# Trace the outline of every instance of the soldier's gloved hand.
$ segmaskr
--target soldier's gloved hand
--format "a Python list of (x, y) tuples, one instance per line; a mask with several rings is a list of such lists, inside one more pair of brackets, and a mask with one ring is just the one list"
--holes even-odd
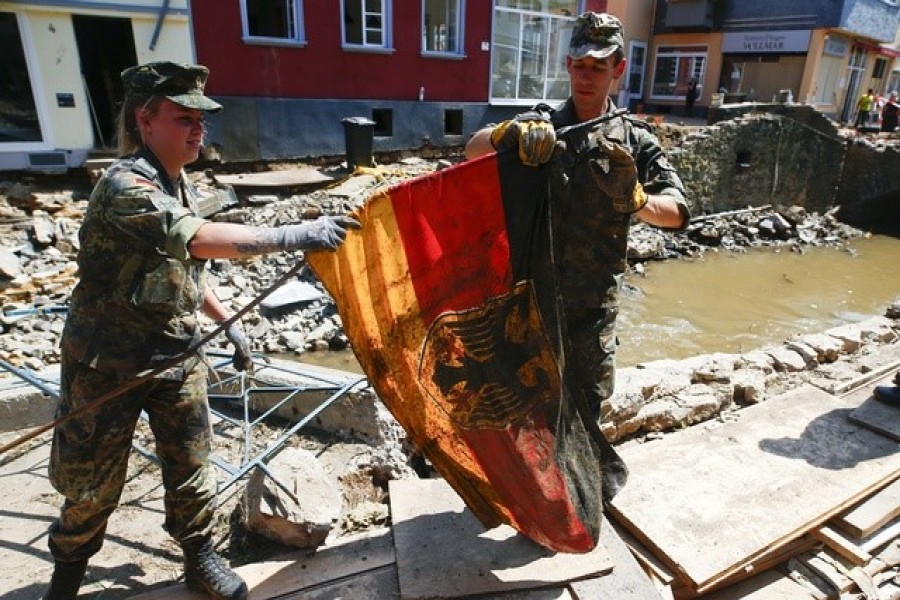
[(519, 115), (513, 119), (502, 122), (493, 129), (490, 138), (492, 144), (497, 151), (501, 151), (518, 147), (518, 156), (522, 163), (528, 166), (538, 166), (547, 162), (552, 158), (556, 144), (556, 134), (548, 115), (535, 111), (530, 111)]
[(597, 135), (596, 144), (600, 150), (600, 156), (589, 161), (590, 172), (596, 184), (602, 193), (612, 199), (614, 210), (619, 213), (630, 214), (638, 211), (646, 205), (648, 198), (642, 186), (638, 181), (636, 165), (632, 156), (624, 147), (607, 139), (601, 135)]
[(285, 251), (304, 250), (335, 250), (342, 244), (346, 237), (347, 228), (359, 229), (362, 225), (355, 219), (348, 216), (324, 216), (308, 222), (280, 227), (276, 229), (278, 236), (277, 243), (280, 249)]
[(248, 370), (252, 372), (253, 365), (253, 361), (249, 344), (238, 322), (234, 321), (225, 331), (226, 338), (233, 344), (235, 351), (232, 360), (232, 364), (235, 370), (240, 371)]

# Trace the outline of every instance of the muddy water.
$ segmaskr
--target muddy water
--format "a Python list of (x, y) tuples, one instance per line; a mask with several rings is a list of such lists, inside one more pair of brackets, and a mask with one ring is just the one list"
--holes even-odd
[[(810, 248), (803, 255), (787, 251), (758, 250), (746, 254), (710, 253), (698, 260), (673, 260), (646, 264), (646, 276), (628, 275), (626, 285), (640, 290), (623, 292), (618, 334), (620, 342), (617, 363), (621, 368), (661, 358), (679, 359), (711, 352), (737, 353), (778, 343), (798, 333), (820, 333), (829, 328), (883, 313), (885, 307), (900, 294), (900, 239), (886, 235), (854, 240), (849, 250)], [(352, 352), (303, 353), (300, 361), (355, 372), (362, 372)]]
[(831, 327), (883, 313), (886, 306), (900, 294), (900, 240), (886, 235), (854, 240), (849, 250), (811, 248), (802, 255), (788, 251), (759, 250), (747, 254), (715, 253), (695, 261), (670, 261), (647, 264), (646, 277), (630, 276), (625, 280), (643, 293), (625, 293), (619, 320), (619, 346), (617, 362), (619, 366), (632, 366), (643, 361), (665, 358), (677, 359), (710, 352), (737, 353), (780, 342), (797, 333), (820, 333)]

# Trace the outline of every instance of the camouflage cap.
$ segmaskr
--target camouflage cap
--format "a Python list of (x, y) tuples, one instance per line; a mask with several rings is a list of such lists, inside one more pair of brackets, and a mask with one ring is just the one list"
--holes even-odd
[(624, 48), (623, 26), (620, 20), (616, 17), (607, 13), (585, 12), (576, 19), (571, 38), (568, 53), (570, 57), (576, 59), (588, 56), (599, 59), (605, 58), (614, 53), (617, 49)]
[(144, 64), (128, 68), (120, 74), (127, 94), (140, 94), (164, 96), (171, 101), (184, 107), (209, 112), (215, 112), (221, 109), (221, 105), (204, 95), (204, 88), (209, 72), (205, 66), (184, 64), (164, 61)]

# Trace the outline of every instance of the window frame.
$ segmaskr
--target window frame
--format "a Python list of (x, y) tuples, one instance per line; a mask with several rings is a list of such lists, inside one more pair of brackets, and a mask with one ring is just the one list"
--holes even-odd
[[(692, 77), (696, 77), (698, 81), (697, 94), (702, 94), (703, 84), (709, 60), (709, 47), (704, 44), (689, 44), (683, 45), (667, 44), (663, 46), (657, 46), (655, 50), (652, 71), (652, 78), (650, 83), (648, 96), (650, 100), (673, 101), (682, 101), (686, 98), (684, 93), (678, 93), (679, 90), (686, 90), (686, 86), (681, 86), (677, 76), (680, 71), (679, 63), (683, 60), (690, 60), (688, 80)], [(659, 94), (656, 90), (659, 60), (676, 58), (674, 88), (675, 93), (670, 95)], [(701, 61), (698, 69), (697, 60)]]
[[(489, 104), (508, 106), (530, 106), (541, 102), (556, 103), (565, 100), (570, 94), (569, 79), (565, 66), (568, 45), (579, 10), (552, 12), (545, 10), (528, 10), (518, 7), (514, 0), (495, 1), (492, 16), (490, 79), (488, 92)], [(541, 48), (542, 73), (537, 79), (528, 73), (522, 60), (530, 51), (528, 37), (547, 35), (546, 43)], [(510, 23), (513, 17), (517, 20), (516, 46), (501, 42), (499, 28), (503, 22)], [(530, 83), (534, 85), (540, 84), (541, 96), (532, 96), (522, 92), (524, 84)], [(497, 65), (505, 56), (515, 69), (513, 73), (504, 73)], [(546, 20), (546, 28), (528, 33), (525, 28), (541, 20)], [(506, 96), (494, 93), (505, 84), (513, 90), (512, 95)], [(580, 9), (583, 4), (582, 0), (571, 0), (574, 8)], [(550, 7), (549, 0), (541, 0), (539, 8), (546, 9)], [(559, 60), (559, 64), (554, 64), (554, 58)], [(538, 63), (532, 62), (532, 67)]]
[(352, 43), (347, 41), (348, 30), (343, 16), (346, 12), (347, 3), (351, 2), (359, 6), (360, 14), (366, 15), (366, 3), (373, 0), (341, 0), (339, 5), (341, 29), (341, 45), (343, 50), (350, 51), (380, 53), (388, 53), (393, 52), (392, 9), (392, 0), (375, 0), (380, 2), (381, 34), (381, 44), (366, 43), (366, 30), (371, 28), (363, 26), (362, 31), (363, 43)]
[(297, 47), (305, 47), (307, 43), (305, 32), (304, 11), (304, 0), (281, 0), (284, 2), (289, 3), (293, 6), (294, 29), (295, 29), (293, 37), (276, 37), (253, 35), (250, 32), (249, 16), (247, 3), (253, 0), (240, 0), (241, 9), (242, 31), (242, 40), (245, 44), (252, 45), (286, 46)]
[(425, 19), (427, 15), (426, 5), (430, 0), (422, 0), (422, 19), (421, 23), (422, 41), (421, 54), (426, 57), (447, 58), (465, 58), (465, 19), (466, 9), (465, 0), (443, 0), (444, 2), (456, 2), (456, 18), (454, 23), (456, 31), (456, 48), (448, 50), (429, 50), (427, 47), (427, 36)]
[(18, 11), (5, 9), (0, 12), (13, 15), (18, 29), (19, 39), (25, 61), (26, 74), (29, 81), (37, 118), (40, 140), (14, 141), (6, 141), (0, 142), (0, 148), (4, 152), (25, 152), (51, 150), (55, 147), (52, 128), (47, 125), (51, 122), (45, 95), (43, 88), (40, 84), (38, 53), (30, 29), (28, 16)]

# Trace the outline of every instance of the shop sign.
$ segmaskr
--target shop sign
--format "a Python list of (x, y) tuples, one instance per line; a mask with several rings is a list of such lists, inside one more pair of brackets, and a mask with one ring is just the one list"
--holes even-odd
[(849, 46), (849, 41), (847, 38), (828, 36), (825, 40), (823, 50), (823, 54), (832, 56), (845, 57)]
[(726, 32), (723, 37), (722, 53), (785, 53), (804, 52), (808, 51), (811, 30), (786, 30), (784, 31), (774, 31)]

